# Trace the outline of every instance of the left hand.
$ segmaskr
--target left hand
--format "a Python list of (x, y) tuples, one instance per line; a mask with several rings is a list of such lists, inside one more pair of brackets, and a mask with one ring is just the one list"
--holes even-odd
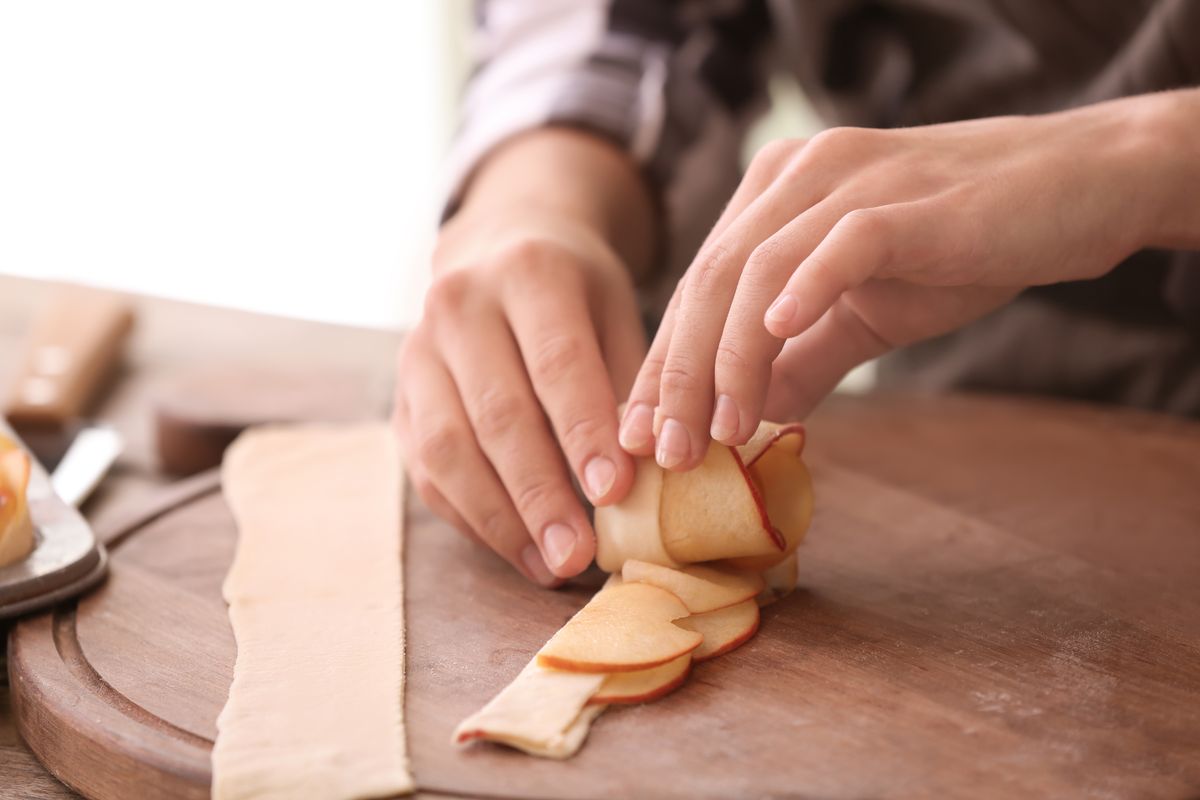
[(728, 445), (745, 443), (765, 414), (778, 419), (803, 416), (854, 366), (893, 348), (955, 329), (1008, 301), (1025, 286), (1100, 276), (1140, 247), (1162, 204), (1154, 202), (1152, 183), (1160, 177), (1144, 163), (1155, 137), (1133, 98), (1039, 117), (1004, 117), (898, 130), (838, 128), (805, 140), (776, 141), (762, 150), (679, 285), (633, 389), (621, 429), (621, 444), (637, 455), (653, 451), (665, 468), (688, 469), (701, 462), (711, 437)]

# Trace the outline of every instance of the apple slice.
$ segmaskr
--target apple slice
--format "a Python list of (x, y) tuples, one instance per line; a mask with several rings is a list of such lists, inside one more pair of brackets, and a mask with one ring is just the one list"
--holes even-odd
[(630, 672), (619, 672), (607, 676), (597, 693), (588, 701), (588, 705), (603, 704), (628, 704), (648, 702), (666, 695), (684, 683), (690, 670), (691, 654), (686, 654), (654, 668)]
[(760, 616), (758, 605), (753, 598), (738, 604), (714, 611), (691, 616), (675, 623), (680, 627), (701, 633), (704, 639), (703, 644), (692, 653), (693, 659), (698, 662), (717, 657), (731, 651), (751, 638), (758, 628)]
[(31, 467), (28, 454), (14, 445), (10, 446), (5, 438), (0, 444), (0, 567), (22, 560), (32, 551), (34, 543), (34, 532), (27, 505), (27, 490)]
[(728, 567), (692, 565), (676, 569), (636, 560), (626, 560), (621, 574), (626, 582), (639, 582), (653, 585), (672, 593), (682, 601), (691, 614), (700, 614), (733, 605), (755, 596), (764, 589), (765, 583), (763, 577), (756, 573), (741, 572)]
[(662, 541), (669, 555), (678, 562), (693, 563), (742, 556), (767, 556), (784, 553), (785, 540), (772, 526), (758, 487), (735, 449), (713, 442), (700, 466), (686, 472), (664, 472), (660, 511)]
[(619, 583), (606, 586), (556, 633), (538, 653), (537, 662), (541, 667), (580, 672), (626, 672), (648, 669), (676, 659), (700, 646), (703, 636), (673, 624), (673, 620), (688, 616), (687, 607), (671, 593), (646, 583)]
[(778, 423), (763, 421), (749, 441), (745, 444), (736, 448), (744, 464), (750, 466), (768, 449), (775, 445), (777, 441), (786, 436), (799, 436), (799, 440), (793, 440), (793, 446), (797, 455), (803, 450), (806, 434), (804, 425), (800, 423)]
[(805, 438), (803, 426), (780, 428), (766, 447), (757, 453), (747, 467), (749, 475), (765, 499), (765, 512), (774, 528), (785, 539), (782, 550), (769, 554), (745, 553), (736, 558), (730, 558), (729, 563), (738, 569), (760, 571), (770, 568), (794, 552), (804, 537), (810, 524), (813, 506), (813, 496), (811, 478), (801, 456)]
[(664, 548), (659, 515), (663, 486), (663, 471), (652, 459), (637, 459), (634, 482), (629, 493), (620, 504), (596, 507), (594, 518), (594, 528), (596, 535), (596, 564), (606, 572), (619, 573), (627, 560), (632, 559), (668, 566), (678, 566)]

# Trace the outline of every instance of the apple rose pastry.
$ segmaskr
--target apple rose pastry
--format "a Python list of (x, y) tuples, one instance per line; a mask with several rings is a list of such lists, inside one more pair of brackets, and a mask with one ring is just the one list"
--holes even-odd
[(693, 663), (724, 655), (752, 637), (760, 625), (759, 607), (788, 593), (796, 586), (796, 550), (808, 529), (813, 507), (811, 480), (801, 457), (805, 436), (803, 426), (764, 423), (748, 444), (734, 448), (714, 443), (700, 466), (688, 472), (667, 472), (650, 459), (640, 459), (633, 489), (622, 503), (596, 510), (597, 564), (612, 575), (604, 587), (543, 647), (510, 685), (455, 730), (455, 741), (491, 740), (543, 757), (567, 758), (580, 748), (592, 722), (608, 704), (647, 702), (664, 696), (685, 682)]
[(31, 466), (29, 456), (12, 442), (0, 437), (0, 567), (20, 561), (32, 551), (34, 542), (32, 522), (29, 515), (26, 495)]
[(650, 459), (640, 459), (632, 491), (621, 504), (596, 509), (597, 564), (607, 572), (618, 572), (630, 558), (675, 568), (683, 564), (723, 560), (734, 567), (747, 570), (766, 570), (788, 559), (807, 532), (812, 510), (811, 480), (801, 457), (805, 437), (804, 426), (763, 423), (749, 443), (735, 448), (713, 443), (701, 465), (688, 472), (667, 472)]

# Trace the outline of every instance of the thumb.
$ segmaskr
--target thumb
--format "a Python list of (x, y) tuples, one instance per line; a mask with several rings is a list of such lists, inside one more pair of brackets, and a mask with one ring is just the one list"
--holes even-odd
[(805, 418), (851, 369), (884, 353), (891, 348), (843, 302), (837, 302), (813, 325), (798, 336), (788, 340), (774, 362), (764, 410), (764, 418), (776, 421)]

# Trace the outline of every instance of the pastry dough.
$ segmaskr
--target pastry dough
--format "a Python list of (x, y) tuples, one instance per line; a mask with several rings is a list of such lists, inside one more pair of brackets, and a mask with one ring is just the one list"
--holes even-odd
[(535, 755), (561, 759), (570, 757), (578, 750), (586, 737), (591, 721), (603, 711), (604, 705), (586, 705), (607, 678), (604, 674), (571, 672), (547, 669), (537, 665), (536, 658), (527, 664), (518, 676), (482, 709), (461, 723), (454, 733), (454, 741), (462, 743), (477, 739), (487, 739), (509, 745)]
[(34, 533), (27, 502), (27, 491), (31, 465), (29, 455), (5, 438), (0, 437), (0, 567), (22, 561), (34, 548)]
[(383, 423), (346, 426), (292, 426), (255, 429), (245, 434), (227, 451), (222, 476), (224, 491), (240, 531), (237, 552), (223, 588), (239, 650), (229, 697), (218, 719), (218, 734), (213, 753), (213, 797), (219, 800), (250, 798), (376, 798), (411, 792), (415, 788), (408, 765), (403, 717), (404, 628), (401, 560), (402, 474), (393, 435)]

